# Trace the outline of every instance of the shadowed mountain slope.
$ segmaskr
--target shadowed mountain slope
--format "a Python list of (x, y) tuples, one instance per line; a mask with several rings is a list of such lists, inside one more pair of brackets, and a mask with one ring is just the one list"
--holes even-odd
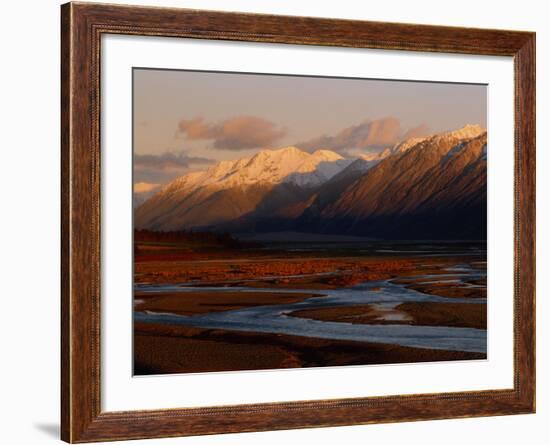
[(203, 172), (190, 173), (167, 185), (137, 209), (135, 213), (136, 227), (157, 230), (171, 230), (195, 228), (240, 232), (274, 232), (287, 230), (314, 233), (365, 236), (390, 239), (484, 239), (486, 235), (486, 164), (487, 134), (479, 126), (467, 126), (458, 130), (428, 137), (407, 140), (377, 156), (348, 160), (331, 151), (319, 150), (311, 154), (292, 147), (276, 150), (264, 150), (247, 159), (224, 161)]

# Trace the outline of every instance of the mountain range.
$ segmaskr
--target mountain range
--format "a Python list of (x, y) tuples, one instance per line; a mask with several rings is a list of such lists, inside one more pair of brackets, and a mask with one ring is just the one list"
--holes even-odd
[(204, 171), (189, 173), (165, 185), (135, 209), (135, 227), (166, 231), (186, 229), (228, 231), (234, 233), (251, 233), (293, 231), (311, 233), (356, 235), (388, 239), (486, 239), (486, 163), (487, 135), (485, 130), (476, 125), (468, 125), (460, 129), (421, 138), (408, 139), (379, 153), (347, 159), (332, 151), (320, 150), (310, 153), (292, 146), (274, 150), (263, 150), (248, 158), (220, 162)]

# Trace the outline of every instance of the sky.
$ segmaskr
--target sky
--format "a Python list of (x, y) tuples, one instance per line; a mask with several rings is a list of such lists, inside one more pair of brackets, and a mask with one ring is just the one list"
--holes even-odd
[(467, 124), (476, 124), (486, 127), (487, 95), (486, 85), (340, 78), (287, 76), (277, 75), (146, 69), (135, 68), (133, 72), (134, 154), (134, 182), (145, 188), (150, 184), (163, 184), (189, 171), (204, 169), (221, 160), (249, 157), (261, 149), (294, 145), (304, 150), (331, 149), (346, 157), (355, 157), (360, 154), (380, 151), (409, 137), (426, 135), (459, 128)]

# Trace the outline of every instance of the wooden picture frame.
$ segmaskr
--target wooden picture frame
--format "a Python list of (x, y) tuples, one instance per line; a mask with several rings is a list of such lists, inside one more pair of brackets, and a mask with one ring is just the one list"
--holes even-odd
[[(86, 442), (329, 426), (530, 413), (535, 412), (535, 33), (311, 18), (83, 3), (67, 3), (61, 7), (61, 65), (62, 227), (61, 326), (62, 330), (61, 435), (66, 442)], [(514, 389), (358, 398), (127, 412), (102, 412), (100, 400), (100, 180), (100, 39), (103, 34), (117, 34), (282, 43), (293, 44), (507, 56), (514, 57), (515, 81), (515, 176)]]

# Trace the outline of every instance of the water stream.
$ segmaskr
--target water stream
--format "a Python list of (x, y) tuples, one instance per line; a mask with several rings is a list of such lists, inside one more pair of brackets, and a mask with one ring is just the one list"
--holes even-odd
[[(404, 284), (398, 284), (400, 277), (388, 280), (374, 281), (357, 284), (352, 287), (325, 290), (303, 289), (280, 289), (240, 287), (198, 286), (176, 284), (162, 285), (143, 284), (135, 286), (135, 290), (141, 292), (180, 292), (184, 298), (185, 293), (198, 291), (221, 292), (252, 292), (305, 293), (323, 295), (288, 304), (246, 307), (239, 309), (188, 316), (166, 313), (135, 311), (134, 321), (189, 326), (202, 328), (285, 334), (328, 339), (357, 341), (392, 344), (403, 346), (457, 351), (486, 352), (487, 338), (487, 330), (461, 327), (417, 326), (397, 324), (353, 324), (349, 322), (322, 321), (296, 317), (287, 315), (293, 311), (326, 307), (373, 304), (386, 322), (406, 320), (407, 314), (395, 309), (400, 303), (412, 302), (455, 303), (479, 304), (486, 303), (486, 298), (450, 298), (426, 294), (406, 288)], [(465, 263), (444, 269), (444, 274), (423, 275), (414, 277), (415, 281), (425, 283), (436, 281), (445, 281), (460, 282), (466, 286), (477, 286), (466, 282), (487, 276), (485, 270), (475, 269)]]

